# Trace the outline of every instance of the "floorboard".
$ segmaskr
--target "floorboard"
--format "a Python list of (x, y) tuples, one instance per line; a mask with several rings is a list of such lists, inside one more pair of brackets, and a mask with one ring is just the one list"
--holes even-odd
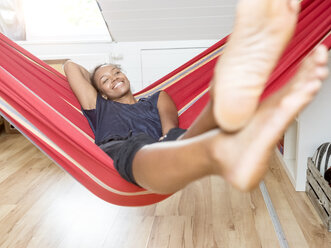
[[(55, 164), (20, 134), (7, 134), (1, 133), (0, 141), (0, 247), (19, 248), (23, 247), (36, 248), (44, 247), (51, 248), (71, 248), (75, 247), (86, 248), (116, 247), (131, 248), (196, 247), (200, 248), (237, 247), (279, 247), (278, 240), (259, 188), (247, 193), (239, 192), (226, 183), (223, 179), (215, 176), (205, 178), (193, 183), (164, 201), (150, 206), (133, 208), (116, 206), (105, 202), (93, 195)], [(322, 248), (331, 247), (331, 234), (327, 232), (309, 200), (304, 192), (295, 192), (279, 162), (278, 158), (275, 154), (270, 161), (270, 169), (265, 178), (265, 183), (290, 247), (315, 247)]]

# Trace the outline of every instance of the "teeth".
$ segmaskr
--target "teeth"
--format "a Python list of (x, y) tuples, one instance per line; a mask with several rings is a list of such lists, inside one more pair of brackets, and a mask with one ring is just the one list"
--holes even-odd
[(122, 84), (124, 83), (122, 82), (118, 82), (114, 87), (114, 89), (118, 87)]

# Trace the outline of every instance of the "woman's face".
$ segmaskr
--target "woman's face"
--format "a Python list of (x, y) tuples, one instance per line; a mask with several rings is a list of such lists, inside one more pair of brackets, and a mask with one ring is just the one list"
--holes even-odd
[(121, 70), (116, 67), (112, 65), (104, 65), (97, 70), (95, 74), (95, 81), (101, 93), (109, 99), (111, 100), (115, 100), (120, 98), (124, 96), (130, 92), (130, 83), (126, 76), (121, 71)]

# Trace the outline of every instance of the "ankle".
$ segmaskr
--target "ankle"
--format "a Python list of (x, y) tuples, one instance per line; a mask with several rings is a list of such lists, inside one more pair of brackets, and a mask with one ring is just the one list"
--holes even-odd
[(226, 167), (229, 152), (228, 141), (230, 141), (226, 138), (226, 134), (223, 134), (221, 130), (220, 129), (216, 129), (212, 131), (214, 136), (210, 140), (207, 144), (206, 147), (209, 160), (210, 170), (210, 174), (223, 176), (228, 170)]

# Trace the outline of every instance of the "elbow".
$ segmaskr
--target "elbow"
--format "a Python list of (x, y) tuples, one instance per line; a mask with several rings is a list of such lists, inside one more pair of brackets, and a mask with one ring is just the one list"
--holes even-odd
[(67, 59), (63, 65), (63, 69), (65, 73), (67, 73), (69, 69), (70, 66), (74, 65), (74, 62), (72, 60), (68, 59), (68, 61)]
[(69, 62), (70, 64), (70, 60), (69, 60), (65, 61), (65, 62), (62, 67), (65, 73), (67, 73), (68, 67), (67, 69)]

